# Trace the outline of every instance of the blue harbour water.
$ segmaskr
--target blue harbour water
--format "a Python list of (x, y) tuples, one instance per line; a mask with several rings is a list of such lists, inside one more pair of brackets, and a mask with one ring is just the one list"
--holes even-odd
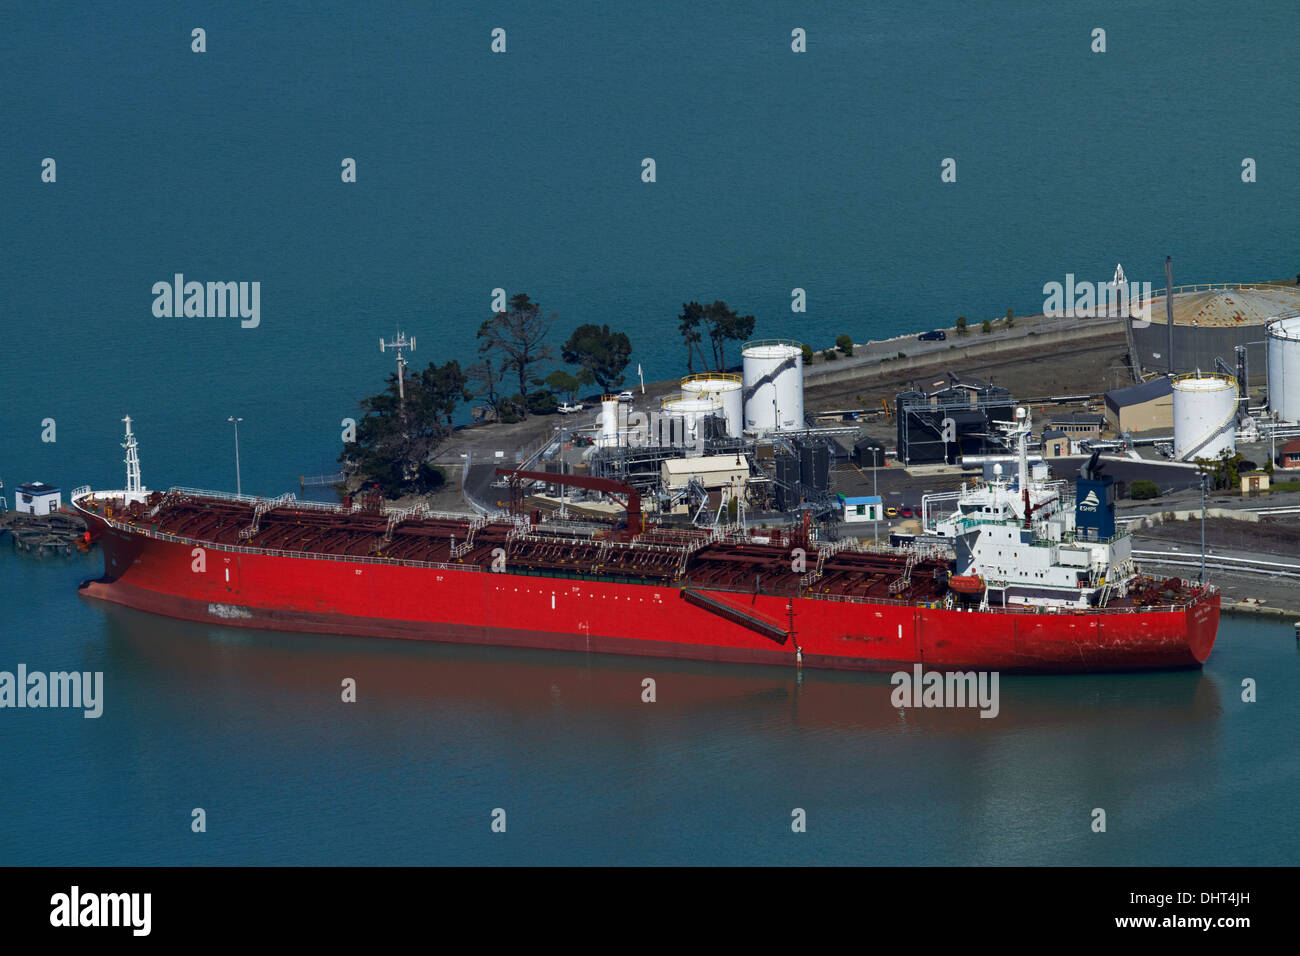
[[(1121, 261), (1131, 279), (1163, 286), (1163, 256), (1173, 254), (1176, 282), (1273, 280), (1296, 274), (1300, 91), (1290, 70), (1300, 8), (1282, 3), (721, 4), (61, 4), (0, 10), (0, 289), (1, 475), (7, 496), (20, 481), (121, 486), (121, 417), (133, 416), (148, 485), (233, 486), (230, 415), (240, 415), (243, 489), (273, 495), (335, 467), (341, 422), (392, 368), (375, 341), (402, 329), (419, 340), (415, 361), (472, 360), (494, 287), (526, 292), (558, 315), (555, 343), (584, 321), (626, 329), (648, 380), (672, 378), (685, 364), (674, 318), (684, 300), (718, 298), (757, 317), (756, 336), (867, 340), (969, 317), (1039, 311), (1043, 284), (1072, 274), (1104, 282)], [(1291, 809), (1300, 779), (1300, 663), (1290, 625), (1228, 617), (1204, 672), (1001, 679), (1001, 714), (893, 709), (886, 677), (755, 668), (250, 632), (175, 622), (80, 601), (76, 583), (98, 573), (99, 555), (34, 560), (0, 545), (0, 668), (104, 671), (105, 713), (0, 709), (0, 864), (485, 863), (1285, 864), (1300, 858)], [(178, 273), (193, 281), (260, 281), (261, 320), (154, 317), (152, 286)], [(507, 29), (507, 53), (490, 54), (491, 29)], [(357, 703), (339, 702), (342, 678), (358, 680)], [(808, 313), (789, 312), (794, 287), (808, 290)], [(792, 28), (807, 29), (808, 53), (790, 52)], [(1093, 27), (1107, 29), (1107, 53), (1089, 52)], [(339, 181), (343, 157), (357, 159), (357, 183)], [(943, 158), (957, 159), (957, 183), (939, 182)], [(207, 810), (207, 833), (190, 832), (192, 808)], [(508, 833), (491, 833), (490, 812), (506, 809)], [(190, 52), (192, 28), (206, 29), (207, 53)], [(790, 832), (794, 807), (808, 811), (807, 833)], [(656, 159), (657, 183), (641, 182), (642, 158)], [(42, 158), (57, 160), (57, 182), (41, 182)], [(1256, 160), (1258, 182), (1241, 182), (1242, 158)], [(1258, 702), (1241, 701), (1244, 678), (1259, 681)], [(645, 676), (657, 679), (657, 702), (640, 701)], [(1107, 810), (1107, 833), (1089, 829), (1095, 807)]]

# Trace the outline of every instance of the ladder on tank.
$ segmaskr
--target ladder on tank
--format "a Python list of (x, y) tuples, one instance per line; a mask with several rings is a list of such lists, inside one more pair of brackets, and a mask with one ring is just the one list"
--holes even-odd
[[(1226, 427), (1236, 419), (1238, 412), (1238, 401), (1234, 398), (1231, 408), (1224, 418), (1190, 449), (1186, 451), (1180, 456), (1180, 460), (1186, 461), (1194, 459), (1197, 453), (1221, 434)], [(1234, 393), (1238, 391), (1235, 380), (1233, 380)]]

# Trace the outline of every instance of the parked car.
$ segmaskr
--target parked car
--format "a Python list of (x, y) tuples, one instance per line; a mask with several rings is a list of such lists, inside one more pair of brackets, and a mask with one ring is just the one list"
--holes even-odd
[(905, 506), (899, 510), (900, 516), (905, 517), (913, 517), (915, 513), (911, 507)]
[(626, 390), (618, 393), (617, 397), (618, 401), (623, 403), (632, 402), (634, 397), (633, 392), (629, 390)]
[(886, 517), (890, 519), (899, 517), (899, 513), (897, 508), (889, 505), (885, 510)]
[(934, 330), (927, 332), (917, 335), (918, 341), (941, 341), (946, 340), (946, 332), (942, 330)]
[(581, 411), (584, 406), (580, 403), (573, 404), (563, 403), (558, 406), (557, 411), (562, 414), (569, 414)]

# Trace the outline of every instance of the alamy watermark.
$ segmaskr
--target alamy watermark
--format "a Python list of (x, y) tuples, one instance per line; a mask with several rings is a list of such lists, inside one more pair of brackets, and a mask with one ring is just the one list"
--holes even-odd
[(1145, 327), (1150, 324), (1151, 313), (1152, 287), (1150, 282), (1128, 282), (1121, 272), (1117, 272), (1117, 279), (1104, 282), (1076, 281), (1073, 273), (1067, 274), (1065, 283), (1054, 281), (1046, 283), (1043, 287), (1044, 300), (1043, 315), (1050, 318), (1083, 318), (1092, 317), (1133, 318), (1135, 327)]
[(176, 273), (171, 283), (160, 281), (153, 285), (152, 292), (154, 296), (153, 315), (159, 318), (213, 318), (240, 317), (242, 328), (256, 328), (260, 323), (260, 281), (212, 282), (185, 281), (182, 273)]
[(999, 671), (942, 672), (938, 671), (923, 672), (922, 664), (916, 663), (911, 672), (899, 671), (892, 674), (890, 681), (895, 687), (891, 694), (891, 704), (898, 708), (912, 707), (921, 708), (952, 708), (979, 707), (981, 718), (995, 718), (1000, 713), (999, 692)]
[(96, 927), (129, 927), (135, 937), (148, 936), (151, 931), (151, 893), (104, 893), (82, 892), (79, 886), (73, 885), (68, 893), (56, 893), (51, 898), (50, 925), (59, 928)]
[(28, 671), (26, 664), (19, 663), (15, 672), (0, 671), (0, 708), (82, 708), (84, 718), (99, 718), (103, 711), (103, 672), (54, 672)]

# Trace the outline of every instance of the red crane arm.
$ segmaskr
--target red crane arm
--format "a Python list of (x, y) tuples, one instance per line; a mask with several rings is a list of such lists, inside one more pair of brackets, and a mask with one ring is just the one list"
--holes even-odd
[(524, 480), (538, 480), (554, 484), (577, 487), (623, 495), (627, 500), (627, 522), (629, 531), (635, 535), (643, 530), (642, 523), (641, 500), (638, 491), (630, 485), (610, 479), (589, 476), (497, 468), (495, 474), (514, 477)]

